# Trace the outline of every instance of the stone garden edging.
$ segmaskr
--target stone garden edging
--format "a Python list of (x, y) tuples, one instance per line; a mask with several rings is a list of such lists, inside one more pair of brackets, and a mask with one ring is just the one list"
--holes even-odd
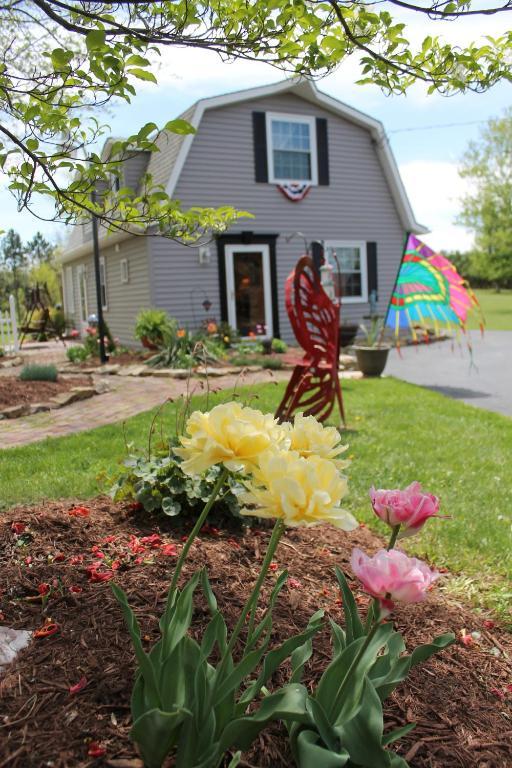
[(79, 401), (103, 394), (110, 389), (103, 381), (96, 384), (90, 386), (74, 387), (67, 391), (57, 395), (45, 402), (29, 403), (23, 403), (0, 410), (0, 420), (7, 419), (15, 419), (34, 414), (62, 408)]

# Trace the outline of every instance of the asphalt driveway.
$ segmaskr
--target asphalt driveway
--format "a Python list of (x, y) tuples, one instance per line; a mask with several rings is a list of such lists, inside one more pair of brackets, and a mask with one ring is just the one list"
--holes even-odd
[(487, 331), (482, 339), (480, 332), (472, 331), (471, 336), (473, 351), (473, 365), (463, 337), (460, 345), (450, 341), (436, 342), (431, 344), (401, 348), (401, 358), (394, 349), (390, 353), (385, 373), (414, 384), (420, 385), (475, 406), (507, 415), (512, 417), (512, 331)]

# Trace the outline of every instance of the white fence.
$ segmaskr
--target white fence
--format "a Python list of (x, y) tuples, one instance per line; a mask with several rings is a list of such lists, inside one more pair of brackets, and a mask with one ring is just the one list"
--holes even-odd
[(9, 310), (5, 312), (0, 311), (0, 347), (5, 351), (10, 351), (19, 352), (19, 343), (16, 313), (16, 308), (14, 296), (11, 294), (9, 298)]

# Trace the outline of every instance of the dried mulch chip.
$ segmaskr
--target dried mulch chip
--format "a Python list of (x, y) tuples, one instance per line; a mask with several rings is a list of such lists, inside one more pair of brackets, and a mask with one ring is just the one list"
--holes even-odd
[[(37, 507), (18, 507), (3, 515), (0, 524), (0, 608), (5, 626), (34, 630), (56, 626), (58, 631), (45, 633), (23, 650), (0, 679), (0, 765), (12, 768), (78, 768), (92, 766), (142, 766), (130, 739), (130, 697), (134, 668), (134, 653), (109, 583), (113, 579), (125, 589), (141, 623), (146, 648), (158, 638), (158, 622), (175, 560), (182, 546), (183, 529), (172, 528), (172, 522), (151, 520), (129, 507), (101, 497), (87, 504), (89, 516), (69, 515), (73, 502), (48, 503)], [(512, 637), (489, 616), (480, 615), (443, 594), (442, 581), (423, 605), (402, 607), (395, 614), (395, 622), (410, 647), (447, 631), (455, 632), (460, 641), (415, 670), (386, 703), (385, 721), (387, 730), (415, 721), (417, 728), (395, 746), (414, 768), (504, 768), (512, 765)], [(275, 640), (303, 629), (312, 613), (321, 607), (337, 621), (342, 621), (342, 610), (332, 568), (338, 563), (349, 575), (348, 559), (354, 544), (371, 552), (383, 544), (365, 527), (349, 535), (327, 527), (288, 531), (279, 548), (267, 580), (266, 594), (284, 566), (292, 579), (279, 598), (275, 612)], [(206, 528), (191, 550), (184, 577), (205, 564), (228, 623), (233, 626), (243, 600), (257, 575), (270, 530), (228, 531)], [(284, 732), (277, 724), (263, 732), (241, 765), (260, 768), (293, 768)], [(318, 678), (331, 656), (327, 629), (315, 639), (315, 653), (307, 671), (306, 683)], [(199, 592), (193, 632), (200, 633), (209, 617)], [(287, 670), (285, 666), (275, 675), (275, 685), (286, 682)], [(363, 610), (369, 599), (360, 592), (357, 600)]]

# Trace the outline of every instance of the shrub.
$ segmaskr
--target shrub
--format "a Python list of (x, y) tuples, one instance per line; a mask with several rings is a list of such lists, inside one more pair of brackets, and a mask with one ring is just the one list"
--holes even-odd
[(216, 363), (224, 354), (224, 348), (215, 337), (210, 338), (200, 331), (192, 335), (186, 328), (176, 328), (168, 338), (164, 347), (145, 363), (151, 367), (156, 368), (168, 367), (173, 368), (190, 368), (201, 363)]
[(135, 337), (142, 342), (145, 339), (157, 347), (165, 345), (176, 332), (177, 326), (177, 321), (169, 316), (164, 310), (150, 309), (145, 309), (140, 311), (137, 317), (134, 332)]
[(282, 340), (277, 338), (273, 338), (271, 347), (273, 352), (277, 353), (282, 354), (286, 353), (288, 349), (288, 345)]
[(260, 356), (236, 355), (231, 360), (231, 362), (234, 366), (245, 367), (256, 365), (269, 370), (280, 370), (283, 366), (282, 360), (266, 356)]
[[(89, 355), (99, 355), (100, 350), (99, 345), (98, 329), (97, 326), (90, 326), (86, 328), (86, 333), (84, 341), (84, 345)], [(108, 352), (111, 353), (115, 352), (116, 348), (116, 343), (106, 322), (103, 321), (105, 337), (104, 335), (105, 346)]]
[[(179, 515), (194, 519), (198, 517), (211, 494), (221, 470), (216, 466), (211, 468), (201, 477), (185, 475), (181, 469), (181, 460), (172, 453), (172, 449), (176, 443), (171, 443), (169, 451), (149, 460), (145, 457), (132, 455), (126, 460), (110, 492), (111, 497), (116, 501), (129, 499), (141, 504), (147, 513), (162, 513), (172, 518)], [(214, 503), (211, 513), (211, 519), (219, 523), (232, 518), (241, 519), (238, 501), (231, 489)]]
[(23, 381), (48, 381), (53, 382), (57, 381), (58, 372), (56, 366), (52, 364), (45, 365), (37, 364), (30, 364), (24, 366), (18, 378)]
[(66, 353), (68, 360), (74, 364), (86, 361), (89, 356), (88, 350), (83, 346), (78, 345), (67, 348)]

